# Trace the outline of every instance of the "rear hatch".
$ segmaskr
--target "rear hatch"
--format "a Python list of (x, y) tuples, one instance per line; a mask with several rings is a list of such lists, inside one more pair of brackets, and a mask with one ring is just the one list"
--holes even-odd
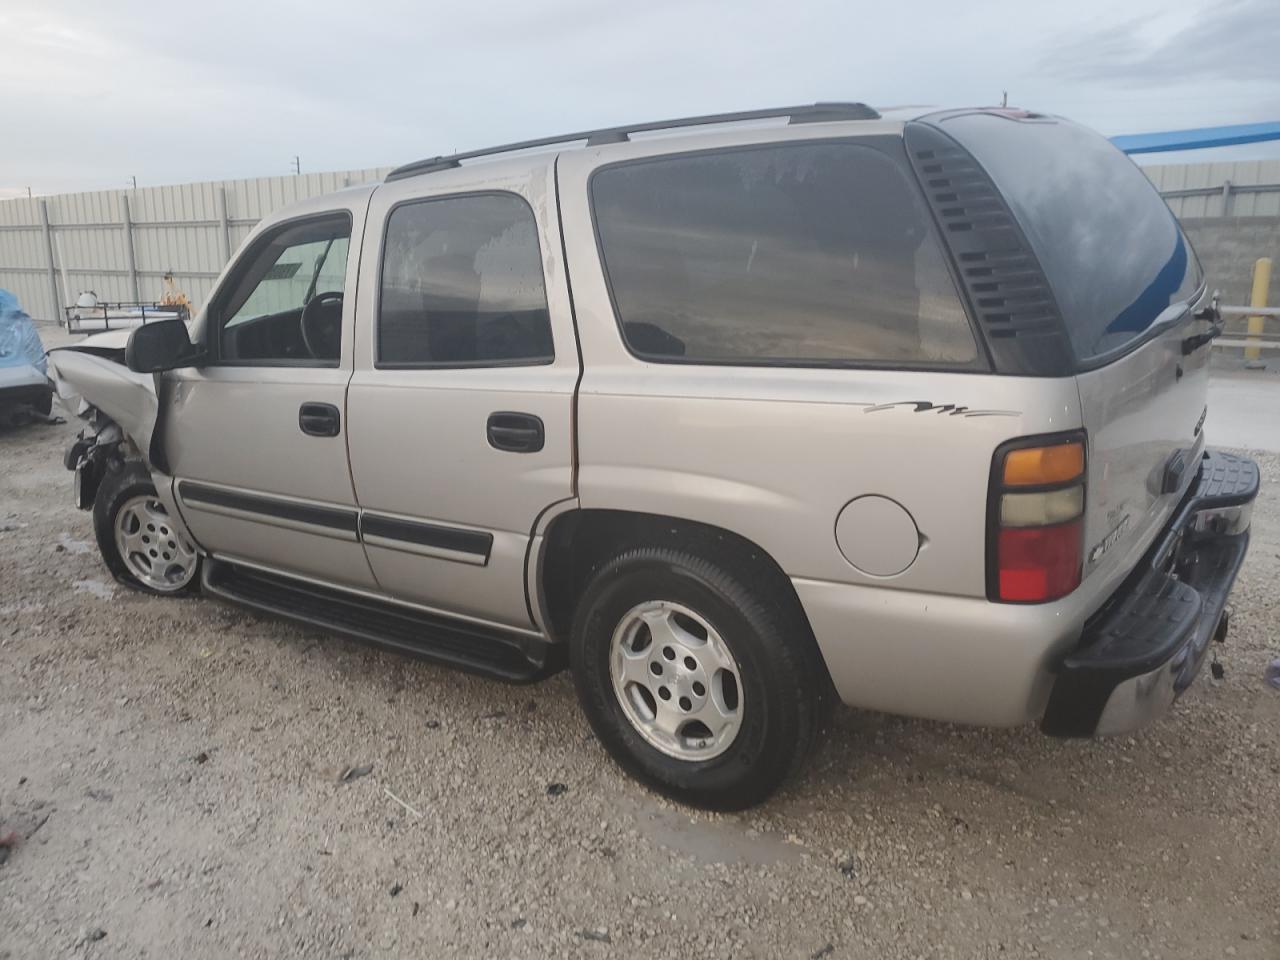
[(1089, 448), (1082, 578), (1128, 570), (1153, 540), (1194, 478), (1202, 448), (1210, 346), (1187, 340), (1209, 327), (1192, 316), (1204, 289), (1199, 261), (1165, 202), (1139, 168), (1101, 136), (1058, 118), (988, 111), (946, 116), (937, 125), (966, 147), (991, 177), (1024, 232), (1056, 300), (1073, 357)]

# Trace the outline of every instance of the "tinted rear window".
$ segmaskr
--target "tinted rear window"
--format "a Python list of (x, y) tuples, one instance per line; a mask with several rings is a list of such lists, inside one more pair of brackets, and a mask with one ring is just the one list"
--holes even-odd
[(827, 364), (866, 362), (970, 364), (977, 360), (976, 344), (917, 189), (893, 160), (868, 147), (829, 142), (781, 145), (659, 158), (604, 168), (591, 179), (593, 206), (602, 252), (624, 336), (633, 353), (657, 360), (701, 362)]
[(1077, 356), (1083, 360), (1097, 359), (1142, 337), (1169, 307), (1186, 303), (1201, 285), (1201, 271), (1194, 253), (1168, 207), (1142, 171), (1103, 137), (1066, 121), (1017, 121), (991, 114), (972, 114), (945, 119), (940, 127), (966, 147), (990, 174), (1026, 233), (1058, 301)]

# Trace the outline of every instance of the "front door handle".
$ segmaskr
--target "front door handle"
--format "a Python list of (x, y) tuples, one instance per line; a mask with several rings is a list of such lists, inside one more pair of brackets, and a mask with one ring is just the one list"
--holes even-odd
[(487, 438), (490, 445), (497, 450), (521, 453), (530, 453), (539, 451), (544, 447), (545, 435), (543, 421), (538, 417), (531, 414), (516, 412), (495, 412), (489, 416), (487, 423)]
[(339, 409), (333, 404), (314, 402), (306, 402), (301, 405), (299, 412), (299, 426), (302, 432), (311, 436), (326, 437), (334, 437), (339, 434), (341, 419)]

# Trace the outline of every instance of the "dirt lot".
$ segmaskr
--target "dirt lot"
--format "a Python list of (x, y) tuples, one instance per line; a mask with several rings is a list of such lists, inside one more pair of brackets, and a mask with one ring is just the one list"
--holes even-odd
[[(88, 515), (74, 510), (60, 457), (75, 424), (0, 432), (0, 822), (29, 837), (0, 868), (0, 957), (610, 957), (1280, 957), (1280, 693), (1263, 685), (1264, 665), (1280, 653), (1280, 457), (1266, 454), (1252, 553), (1234, 592), (1234, 631), (1222, 654), (1226, 680), (1202, 678), (1166, 721), (1138, 737), (1090, 743), (1051, 742), (1032, 729), (986, 731), (845, 711), (809, 775), (761, 810), (715, 817), (672, 806), (621, 776), (591, 737), (564, 674), (534, 688), (513, 688), (384, 654), (206, 600), (154, 600), (113, 585), (96, 555)], [(370, 774), (339, 783), (343, 768), (367, 765)]]

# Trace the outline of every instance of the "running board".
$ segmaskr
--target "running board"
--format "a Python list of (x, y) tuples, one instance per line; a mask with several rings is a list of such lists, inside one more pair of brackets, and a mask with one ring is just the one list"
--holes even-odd
[(543, 639), (411, 609), (387, 602), (206, 557), (203, 566), (202, 586), (205, 592), (221, 599), (308, 624), (398, 652), (510, 682), (525, 683), (540, 680), (560, 667), (556, 649)]

